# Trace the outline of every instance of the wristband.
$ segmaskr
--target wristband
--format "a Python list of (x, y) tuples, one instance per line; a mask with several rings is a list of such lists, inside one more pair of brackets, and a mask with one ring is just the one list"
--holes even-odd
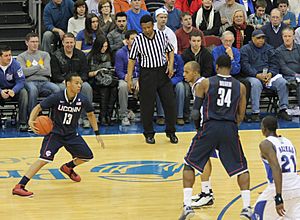
[(278, 192), (274, 198), (276, 206), (282, 204), (283, 202), (283, 201), (282, 197), (280, 193), (279, 194)]
[(100, 134), (99, 130), (96, 130), (94, 131), (95, 135), (100, 135)]

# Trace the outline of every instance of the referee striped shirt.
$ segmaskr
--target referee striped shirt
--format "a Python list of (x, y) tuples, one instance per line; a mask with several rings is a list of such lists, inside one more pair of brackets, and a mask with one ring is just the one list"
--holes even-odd
[(140, 65), (143, 68), (154, 68), (161, 67), (165, 65), (167, 61), (166, 57), (166, 53), (173, 51), (173, 47), (170, 43), (166, 35), (162, 32), (158, 30), (154, 30), (154, 37), (151, 39), (147, 37), (142, 33), (139, 34), (135, 39), (132, 45), (129, 56), (129, 59), (136, 60), (137, 57), (139, 57)]

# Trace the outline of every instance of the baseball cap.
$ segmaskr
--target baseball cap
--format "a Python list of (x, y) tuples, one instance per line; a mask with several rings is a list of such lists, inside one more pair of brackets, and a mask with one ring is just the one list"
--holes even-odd
[(265, 36), (264, 32), (261, 30), (256, 30), (252, 32), (252, 37), (258, 37)]
[(164, 14), (168, 15), (168, 14), (167, 10), (163, 8), (160, 8), (156, 10), (155, 13), (155, 17), (156, 17), (160, 14)]

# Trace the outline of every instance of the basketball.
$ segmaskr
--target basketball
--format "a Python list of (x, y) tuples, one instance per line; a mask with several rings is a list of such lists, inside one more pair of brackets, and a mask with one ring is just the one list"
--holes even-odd
[(39, 130), (38, 133), (38, 134), (42, 135), (46, 135), (50, 133), (52, 131), (53, 127), (53, 123), (51, 119), (47, 116), (38, 116), (36, 119), (34, 124), (37, 129)]

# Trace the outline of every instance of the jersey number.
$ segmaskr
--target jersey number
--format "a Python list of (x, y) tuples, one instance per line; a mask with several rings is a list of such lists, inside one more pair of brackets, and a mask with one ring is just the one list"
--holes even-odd
[(65, 113), (64, 120), (63, 119), (63, 124), (65, 124), (70, 125), (72, 120), (73, 115), (68, 113)]
[[(292, 155), (289, 157), (285, 155), (284, 154), (281, 158), (282, 163), (283, 161), (282, 168), (282, 173), (296, 172), (296, 162), (294, 156), (295, 155)], [(294, 170), (291, 170), (292, 169)]]
[(227, 90), (224, 88), (219, 88), (218, 91), (219, 98), (217, 100), (217, 105), (220, 106), (224, 106), (225, 103), (226, 107), (230, 107), (231, 101), (231, 91), (232, 91), (231, 89), (227, 89)]

